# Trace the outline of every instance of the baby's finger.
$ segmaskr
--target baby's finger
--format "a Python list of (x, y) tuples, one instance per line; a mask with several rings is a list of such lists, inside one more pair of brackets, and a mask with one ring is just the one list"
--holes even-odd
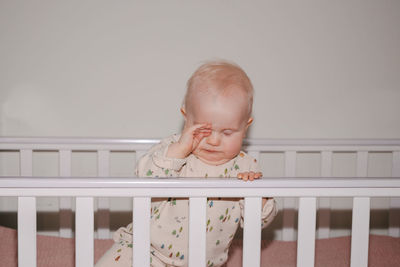
[(255, 172), (254, 178), (257, 179), (261, 178), (262, 177), (262, 173), (261, 172), (257, 172), (256, 174)]
[(206, 129), (210, 128), (211, 129), (208, 125), (210, 123), (202, 123), (200, 124), (196, 124), (191, 126), (186, 129), (187, 132), (193, 133), (199, 130), (200, 129)]
[(249, 174), (249, 180), (252, 181), (254, 180), (255, 173), (251, 171)]
[(247, 181), (248, 177), (248, 173), (244, 172), (245, 173), (238, 173), (237, 178), (242, 180)]
[[(204, 124), (197, 124), (193, 126), (193, 135), (203, 135), (208, 136), (212, 133), (211, 125), (210, 123), (206, 123)], [(201, 138), (202, 140), (203, 136)]]
[(203, 123), (199, 124), (196, 124), (192, 126), (196, 128), (194, 129), (203, 130), (211, 130), (211, 123)]
[(210, 136), (212, 132), (212, 130), (211, 129), (199, 128), (200, 129), (196, 129), (193, 133), (194, 138), (198, 140), (199, 141), (205, 137)]
[(195, 130), (194, 133), (195, 134), (211, 134), (212, 130), (211, 129), (203, 128), (199, 128)]
[(206, 133), (206, 132), (204, 133), (199, 133), (194, 135), (194, 141), (193, 146), (196, 147), (197, 147), (197, 146), (201, 141), (204, 137), (207, 137), (211, 135), (211, 131), (210, 133)]

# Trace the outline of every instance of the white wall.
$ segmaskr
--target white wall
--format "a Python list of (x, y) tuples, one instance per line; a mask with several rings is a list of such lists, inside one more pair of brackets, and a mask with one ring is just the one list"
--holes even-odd
[(195, 68), (204, 60), (218, 58), (233, 60), (245, 69), (253, 81), (256, 91), (254, 115), (256, 119), (249, 137), (263, 138), (400, 138), (400, 0), (281, 1), (89, 1), (21, 1), (1, 0), (0, 6), (0, 136), (88, 136), (111, 137), (162, 137), (178, 131), (182, 123), (179, 108), (184, 92), (186, 81)]

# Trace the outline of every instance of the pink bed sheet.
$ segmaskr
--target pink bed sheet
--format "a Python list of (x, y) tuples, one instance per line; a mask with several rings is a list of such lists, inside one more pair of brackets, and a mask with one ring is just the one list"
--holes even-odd
[[(74, 239), (68, 238), (63, 238), (38, 235), (37, 240), (37, 267), (74, 267)], [(339, 267), (350, 266), (350, 237), (341, 237), (337, 238), (323, 239), (316, 241), (316, 266), (325, 267)], [(395, 238), (384, 236), (370, 235), (369, 258), (369, 267), (391, 267), (400, 266), (400, 238)], [(264, 267), (291, 267), (296, 265), (296, 242), (272, 241), (262, 241), (261, 264)], [(0, 226), (0, 253), (1, 257), (0, 264), (1, 267), (17, 267), (17, 234), (16, 230)], [(242, 246), (240, 240), (235, 240), (232, 246), (226, 267), (237, 267), (241, 266), (242, 256)], [(101, 256), (112, 244), (113, 240), (95, 240), (95, 249), (94, 253), (96, 262)]]

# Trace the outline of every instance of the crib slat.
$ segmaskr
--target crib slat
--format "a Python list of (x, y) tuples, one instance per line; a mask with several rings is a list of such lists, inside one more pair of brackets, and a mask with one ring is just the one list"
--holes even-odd
[(394, 151), (392, 157), (392, 177), (400, 177), (400, 151)]
[(333, 155), (332, 151), (322, 151), (321, 154), (321, 176), (324, 177), (331, 177), (332, 175), (332, 155)]
[(59, 170), (60, 176), (64, 177), (71, 176), (71, 157), (72, 153), (71, 150), (60, 150), (59, 153), (59, 164), (60, 168)]
[(202, 267), (206, 266), (206, 210), (207, 198), (203, 197), (191, 197), (189, 200), (189, 257), (188, 259), (189, 267)]
[[(400, 237), (400, 198), (391, 198), (390, 200), (389, 221), (389, 235), (393, 237)], [(400, 151), (394, 151), (392, 155), (392, 177), (400, 177)]]
[[(18, 227), (18, 262), (20, 267), (36, 266), (36, 197), (18, 197), (18, 216), (17, 221)], [(22, 149), (20, 152), (20, 176), (32, 176), (33, 172), (32, 163), (32, 150), (26, 149)]]
[(94, 263), (94, 218), (93, 197), (76, 197), (76, 222), (75, 257), (75, 261), (76, 267), (92, 267)]
[[(297, 205), (296, 198), (284, 198), (283, 203), (283, 219), (282, 236), (282, 240), (287, 241), (291, 241), (295, 240), (296, 236), (295, 229), (295, 212)], [(296, 151), (285, 151), (285, 177), (296, 177), (296, 158), (297, 154)]]
[(357, 153), (357, 177), (367, 177), (368, 175), (368, 152), (366, 151), (360, 151), (358, 152)]
[(351, 238), (351, 267), (368, 266), (368, 258), (369, 236), (370, 210), (370, 198), (366, 197), (357, 197), (353, 199), (352, 229)]
[(20, 175), (23, 176), (32, 176), (32, 150), (20, 150)]
[(400, 237), (400, 198), (391, 198), (390, 200), (389, 219), (389, 227), (388, 232), (389, 236), (394, 237)]
[(151, 202), (151, 198), (147, 197), (135, 197), (133, 200), (133, 235), (134, 239), (133, 250), (133, 259), (132, 266), (150, 266), (150, 216)]
[(98, 153), (97, 161), (98, 165), (98, 176), (100, 177), (104, 177), (109, 176), (109, 169), (110, 155), (110, 151), (106, 150), (99, 150)]
[[(319, 212), (318, 217), (318, 225), (317, 236), (320, 240), (320, 238), (330, 238), (330, 198), (319, 198), (318, 203)], [(332, 177), (332, 151), (321, 151), (321, 177)]]
[(36, 197), (19, 197), (18, 200), (18, 267), (36, 267), (36, 203)]
[[(369, 234), (370, 212), (370, 198), (353, 198), (353, 206), (351, 244), (351, 267), (367, 266), (368, 262), (368, 250)], [(368, 151), (357, 151), (357, 177), (368, 177)]]
[[(98, 207), (97, 228), (97, 237), (101, 239), (105, 239), (110, 238), (110, 227), (109, 223), (110, 219), (109, 218), (110, 214), (109, 210), (110, 204), (109, 198), (99, 197), (97, 201)], [(99, 150), (97, 159), (98, 173), (98, 177), (106, 177), (110, 175), (110, 167), (109, 169), (110, 161), (110, 151), (106, 150)]]
[[(72, 197), (60, 197), (59, 200), (60, 216), (59, 221), (60, 227), (59, 232), (59, 236), (61, 237), (72, 238), (72, 227), (73, 223), (72, 210)], [(59, 173), (60, 177), (71, 177), (71, 150), (59, 150)]]
[(308, 197), (306, 198), (300, 198), (299, 203), (298, 235), (297, 248), (297, 267), (305, 267), (314, 266), (315, 252), (315, 241), (316, 219), (316, 198), (312, 197)]
[[(368, 265), (368, 254), (369, 234), (370, 212), (370, 198), (354, 198), (353, 201), (352, 227), (351, 240), (351, 267), (366, 266)], [(357, 177), (368, 177), (368, 151), (357, 151)]]
[(245, 197), (244, 218), (243, 241), (243, 262), (242, 266), (253, 266), (255, 267), (260, 266), (261, 252), (261, 211), (262, 201), (260, 197)]
[(296, 165), (297, 155), (296, 151), (286, 151), (285, 154), (285, 176), (288, 177), (295, 177), (296, 175)]

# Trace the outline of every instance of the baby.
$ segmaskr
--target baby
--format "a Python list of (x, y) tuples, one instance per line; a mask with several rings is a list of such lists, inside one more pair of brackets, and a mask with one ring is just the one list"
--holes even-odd
[[(240, 150), (248, 128), (253, 121), (252, 117), (253, 87), (248, 77), (242, 69), (234, 64), (222, 61), (208, 62), (198, 68), (187, 83), (187, 90), (183, 105), (181, 109), (185, 122), (184, 128), (181, 134), (168, 137), (152, 148), (138, 163), (136, 173), (140, 177), (236, 177), (245, 181), (257, 179), (262, 176), (256, 160)], [(151, 267), (188, 266), (188, 199), (153, 199), (151, 213)], [(212, 267), (222, 266), (227, 260), (229, 248), (238, 226), (243, 224), (243, 200), (235, 199), (214, 199), (208, 198), (207, 209), (207, 227), (206, 232), (207, 246), (206, 257), (207, 267)], [(125, 228), (120, 228), (114, 235), (115, 245), (97, 262), (96, 267), (125, 266), (132, 266), (132, 223)], [(262, 227), (266, 227), (276, 215), (276, 207), (274, 199), (266, 197), (263, 201), (262, 216)]]

